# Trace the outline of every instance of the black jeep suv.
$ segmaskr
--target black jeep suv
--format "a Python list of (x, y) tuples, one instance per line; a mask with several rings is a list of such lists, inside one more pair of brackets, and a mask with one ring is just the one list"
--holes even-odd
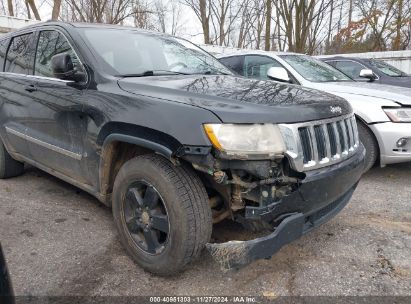
[[(327, 220), (343, 208), (352, 195), (363, 170), (364, 149), (359, 141), (353, 112), (347, 102), (335, 96), (290, 85), (246, 79), (234, 75), (213, 57), (186, 40), (162, 34), (115, 26), (45, 22), (26, 28), (0, 38), (0, 136), (0, 178), (7, 178), (21, 174), (24, 162), (35, 166), (87, 191), (112, 208), (120, 239), (136, 262), (149, 271), (164, 275), (178, 272), (206, 247), (215, 259), (227, 267), (239, 267), (257, 259), (270, 257), (283, 246)], [(226, 219), (236, 221), (246, 228), (267, 233), (257, 239), (223, 243), (210, 243), (213, 224)]]

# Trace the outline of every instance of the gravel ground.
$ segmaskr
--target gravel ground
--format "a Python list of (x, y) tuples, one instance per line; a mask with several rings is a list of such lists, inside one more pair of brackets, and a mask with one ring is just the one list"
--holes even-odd
[(364, 176), (350, 204), (334, 219), (295, 242), (285, 247), (270, 260), (258, 261), (238, 271), (223, 272), (205, 253), (182, 274), (171, 278), (161, 278), (151, 275), (132, 262), (118, 241), (110, 210), (89, 195), (53, 177), (30, 167), (23, 176), (8, 180), (0, 180), (0, 239), (7, 257), (16, 295), (47, 295), (51, 296), (70, 295), (179, 295), (250, 295), (254, 296), (271, 295), (353, 295), (411, 295), (411, 162), (372, 170)]

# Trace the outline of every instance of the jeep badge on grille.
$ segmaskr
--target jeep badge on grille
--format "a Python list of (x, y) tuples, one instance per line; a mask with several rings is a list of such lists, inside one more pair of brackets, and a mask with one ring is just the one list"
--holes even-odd
[(330, 111), (333, 113), (337, 113), (341, 114), (342, 112), (342, 110), (340, 106), (330, 106)]

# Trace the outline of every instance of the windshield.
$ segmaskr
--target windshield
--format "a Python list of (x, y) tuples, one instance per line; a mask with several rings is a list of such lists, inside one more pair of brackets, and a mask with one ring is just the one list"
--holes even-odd
[(304, 78), (309, 81), (314, 82), (326, 82), (349, 81), (353, 81), (353, 80), (341, 72), (332, 67), (325, 63), (312, 57), (305, 55), (280, 55), (280, 57), (286, 61), (292, 68)]
[(409, 76), (409, 75), (396, 68), (393, 66), (382, 61), (374, 60), (370, 60), (370, 64), (374, 67), (376, 68), (383, 73), (388, 76), (395, 77), (402, 77)]
[(95, 55), (101, 59), (104, 67), (110, 74), (118, 76), (145, 76), (179, 74), (233, 74), (229, 70), (216, 59), (193, 44), (183, 39), (153, 33), (124, 29), (109, 29), (85, 28), (83, 31), (85, 38), (94, 51)]

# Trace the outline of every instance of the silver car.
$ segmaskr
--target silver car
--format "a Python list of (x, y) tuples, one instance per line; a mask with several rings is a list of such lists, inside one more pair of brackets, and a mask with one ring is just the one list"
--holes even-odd
[(366, 159), (366, 170), (368, 170), (378, 161), (381, 166), (388, 164), (411, 161), (411, 89), (370, 83), (356, 82), (341, 72), (321, 61), (307, 55), (292, 53), (280, 53), (260, 51), (251, 51), (222, 48), (217, 56), (220, 61), (242, 76), (259, 79), (271, 79), (276, 81), (290, 83), (324, 91), (344, 98), (349, 101), (355, 112), (359, 130), (360, 138), (367, 150)]

